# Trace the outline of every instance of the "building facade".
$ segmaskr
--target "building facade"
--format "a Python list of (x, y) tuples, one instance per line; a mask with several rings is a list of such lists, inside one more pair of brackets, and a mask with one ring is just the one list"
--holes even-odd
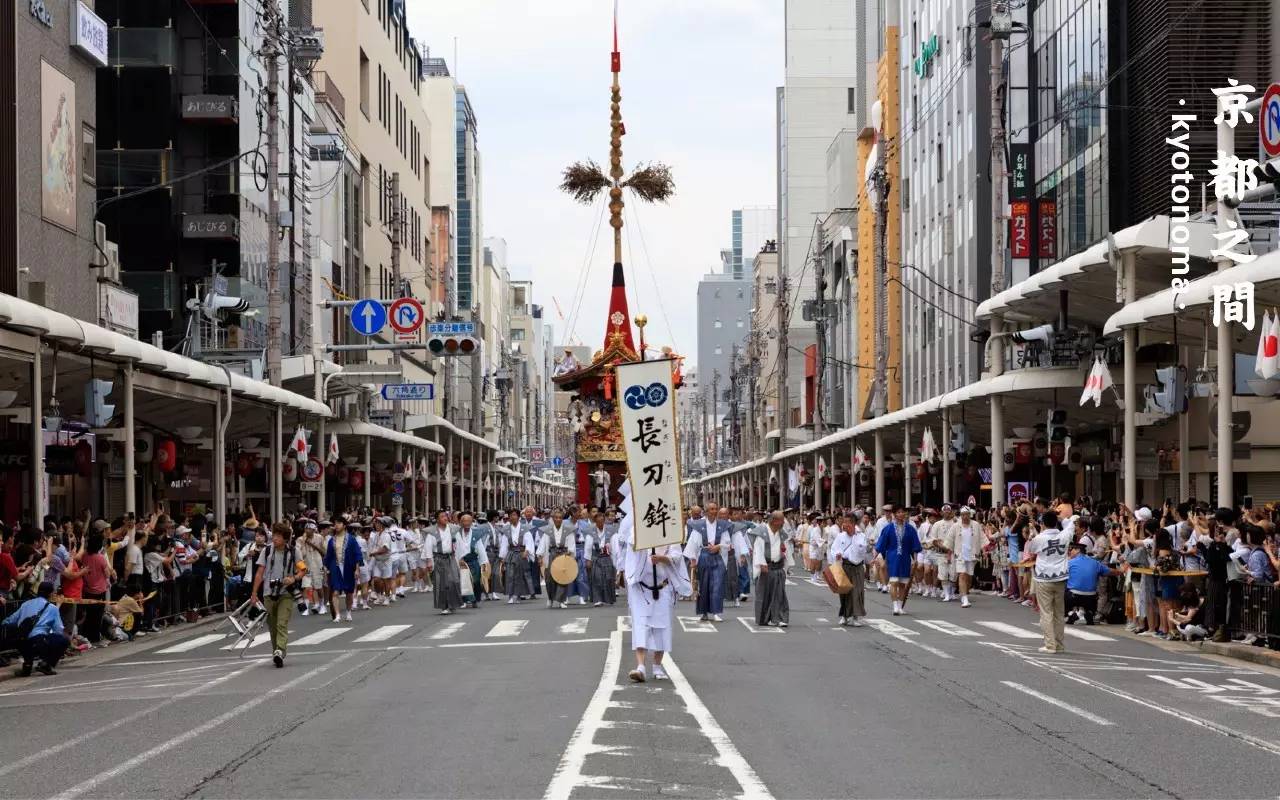
[(751, 262), (767, 241), (777, 241), (777, 209), (773, 206), (754, 206), (734, 209), (731, 213), (732, 255), (732, 275), (735, 280), (744, 280), (749, 277)]

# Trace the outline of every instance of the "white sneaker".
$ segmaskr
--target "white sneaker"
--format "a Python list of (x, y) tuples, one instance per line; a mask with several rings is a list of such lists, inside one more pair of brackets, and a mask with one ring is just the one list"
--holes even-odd
[(301, 616), (309, 616), (310, 614), (310, 609), (308, 608), (304, 608), (301, 613)]
[(327, 604), (321, 604), (317, 612), (320, 614), (324, 614), (328, 613), (328, 609)]
[(842, 626), (846, 625), (847, 621), (845, 617), (842, 616), (838, 618), (838, 625)]
[(602, 601), (598, 601), (594, 603), (593, 602), (593, 607), (600, 607), (604, 605)]
[(723, 616), (718, 614), (714, 615), (713, 614), (712, 620), (715, 622), (723, 622), (724, 620)]
[(971, 604), (969, 599), (967, 595), (961, 597), (961, 602), (960, 604), (962, 608), (970, 608)]
[(778, 626), (782, 628), (785, 628), (789, 626), (789, 622), (780, 622), (779, 621)]
[(900, 601), (893, 601), (893, 615), (902, 615), (902, 605)]
[(449, 615), (453, 613), (451, 609), (445, 609), (440, 612), (440, 615)]
[(854, 627), (864, 627), (864, 623), (857, 618), (850, 618), (849, 624)]
[(654, 676), (655, 680), (664, 681), (669, 679), (669, 677), (662, 665), (658, 664), (654, 666)]
[(348, 622), (352, 622), (353, 620), (352, 614), (350, 610), (345, 612), (344, 621)]
[(579, 595), (578, 600), (578, 604), (581, 605), (585, 605), (587, 601), (585, 597)]
[(734, 607), (741, 607), (741, 601), (739, 600), (735, 600), (734, 603)]
[(558, 606), (562, 609), (567, 609), (568, 607), (568, 603), (566, 602), (561, 602)]
[(516, 602), (514, 597), (509, 597), (507, 603), (508, 605), (515, 604), (515, 601)]

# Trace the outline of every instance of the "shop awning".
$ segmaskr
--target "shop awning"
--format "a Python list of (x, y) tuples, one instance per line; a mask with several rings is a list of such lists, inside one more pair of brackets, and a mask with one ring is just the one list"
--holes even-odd
[(367, 422), (354, 420), (329, 421), (326, 425), (326, 433), (330, 433), (362, 437), (366, 436), (413, 448), (441, 454), (445, 453), (445, 448), (435, 442)]

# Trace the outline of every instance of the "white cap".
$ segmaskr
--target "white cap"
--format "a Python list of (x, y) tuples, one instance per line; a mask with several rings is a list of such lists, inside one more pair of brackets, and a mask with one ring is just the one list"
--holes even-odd
[(958, 513), (963, 515), (965, 514), (972, 515), (972, 510), (967, 506), (962, 506)]
[(1145, 506), (1144, 506), (1137, 509), (1134, 513), (1135, 519), (1140, 522), (1145, 522), (1151, 519), (1153, 515), (1151, 509)]

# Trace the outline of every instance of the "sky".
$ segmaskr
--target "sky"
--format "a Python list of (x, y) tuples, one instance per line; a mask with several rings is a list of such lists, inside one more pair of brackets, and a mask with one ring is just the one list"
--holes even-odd
[[(646, 205), (628, 196), (623, 251), (631, 313), (649, 315), (646, 339), (651, 346), (672, 345), (692, 363), (696, 345), (696, 284), (703, 274), (720, 268), (719, 250), (730, 246), (730, 211), (737, 207), (776, 204), (775, 92), (784, 74), (783, 3), (778, 0), (620, 0), (620, 33), (624, 168), (629, 171), (642, 162), (661, 161), (672, 167), (677, 193), (667, 204)], [(606, 211), (592, 256), (592, 235), (603, 206), (583, 207), (558, 190), (562, 169), (574, 161), (590, 158), (608, 168), (612, 0), (408, 0), (410, 32), (436, 56), (446, 58), (454, 75), (465, 85), (477, 116), (482, 169), (483, 234), (506, 239), (512, 278), (534, 280), (534, 302), (545, 305), (544, 319), (554, 326), (556, 342), (602, 347), (612, 265), (612, 239)], [(575, 291), (586, 263), (585, 291)]]

